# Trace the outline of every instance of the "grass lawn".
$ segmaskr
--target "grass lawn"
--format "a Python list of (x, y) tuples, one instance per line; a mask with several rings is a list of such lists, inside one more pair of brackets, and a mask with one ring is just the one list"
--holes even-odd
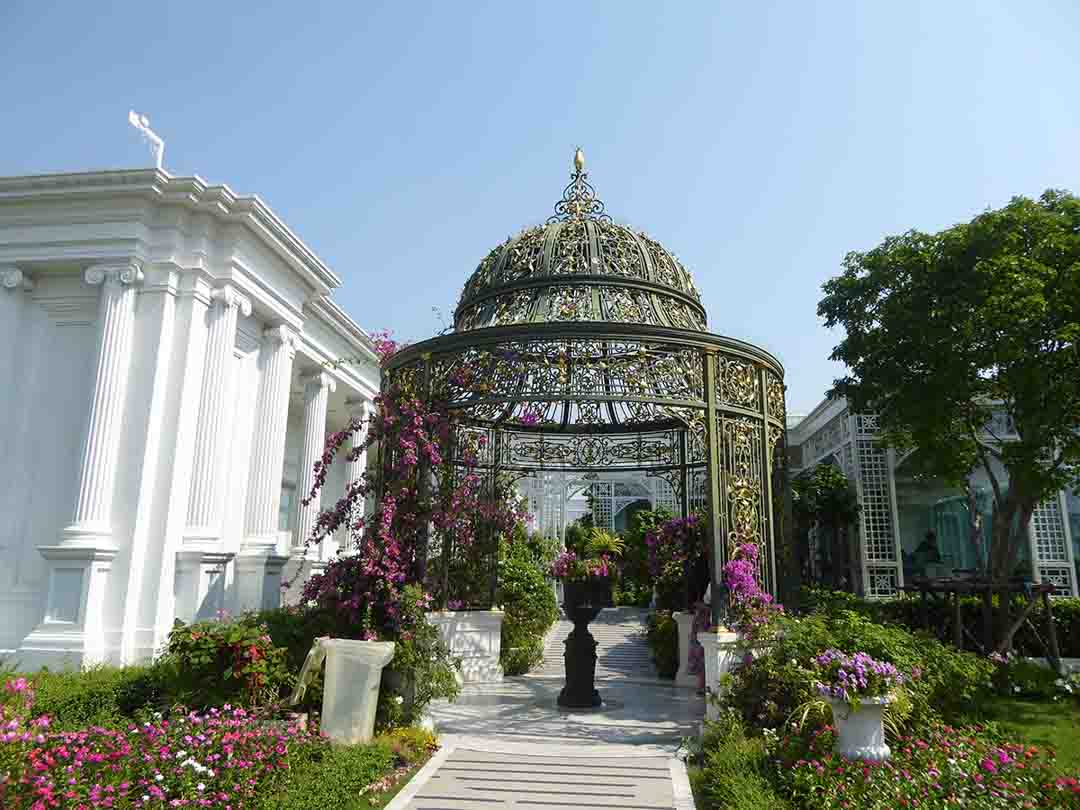
[(988, 720), (994, 721), (1016, 738), (1041, 747), (1046, 746), (1054, 748), (1057, 754), (1057, 763), (1060, 770), (1071, 775), (1080, 772), (1080, 708), (1075, 701), (1043, 702), (1004, 698), (997, 698), (982, 706), (982, 715)]

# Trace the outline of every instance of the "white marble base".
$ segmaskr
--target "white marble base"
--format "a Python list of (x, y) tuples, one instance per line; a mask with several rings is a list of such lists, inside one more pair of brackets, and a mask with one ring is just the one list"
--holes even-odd
[(450, 649), (451, 655), (462, 660), (459, 681), (463, 683), (497, 683), (503, 680), (503, 671), (500, 663), (501, 645), (501, 627), (504, 613), (498, 610), (471, 610), (467, 611), (438, 611), (427, 614), (428, 620), (437, 627), (443, 641)]
[[(719, 697), (722, 693), (721, 678), (739, 662), (738, 636), (732, 632), (719, 632), (710, 630), (697, 634), (697, 639), (704, 649), (706, 690), (709, 697)], [(706, 704), (706, 720), (716, 720), (716, 709), (712, 701), (707, 699)]]
[(674, 612), (673, 616), (678, 628), (678, 650), (679, 666), (675, 678), (675, 684), (683, 686), (697, 685), (697, 677), (689, 672), (689, 657), (691, 642), (691, 634), (693, 619), (692, 613)]
[(49, 566), (49, 583), (44, 620), (22, 641), (14, 658), (15, 665), (22, 671), (35, 671), (45, 666), (52, 670), (75, 669), (119, 660), (119, 632), (107, 632), (104, 623), (104, 604), (110, 571), (117, 552), (116, 547), (67, 545), (53, 546), (39, 546), (38, 550)]

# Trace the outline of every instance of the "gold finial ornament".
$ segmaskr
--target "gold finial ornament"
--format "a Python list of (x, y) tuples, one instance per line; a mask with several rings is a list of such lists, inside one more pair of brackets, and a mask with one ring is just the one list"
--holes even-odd
[(585, 162), (585, 157), (581, 148), (577, 146), (574, 156), (574, 166), (577, 172), (581, 172), (583, 170)]

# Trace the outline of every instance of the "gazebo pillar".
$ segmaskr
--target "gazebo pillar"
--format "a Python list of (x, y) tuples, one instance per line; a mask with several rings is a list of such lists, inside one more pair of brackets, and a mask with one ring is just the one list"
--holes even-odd
[(727, 561), (727, 552), (724, 529), (725, 525), (721, 455), (721, 439), (719, 427), (719, 414), (717, 404), (717, 350), (709, 348), (703, 353), (706, 412), (706, 494), (709, 516), (709, 537), (713, 551), (711, 574), (712, 594), (712, 625), (717, 628), (725, 618), (726, 608), (726, 592), (723, 586), (723, 568)]

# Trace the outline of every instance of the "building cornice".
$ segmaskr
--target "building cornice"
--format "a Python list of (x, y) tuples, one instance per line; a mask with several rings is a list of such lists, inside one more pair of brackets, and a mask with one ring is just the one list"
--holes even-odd
[(198, 176), (176, 177), (160, 169), (132, 169), (8, 177), (0, 177), (0, 203), (33, 201), (61, 196), (72, 197), (114, 196), (127, 194), (207, 214), (224, 222), (242, 224), (269, 244), (320, 296), (340, 286), (341, 280), (284, 223), (260, 198), (254, 195), (239, 195), (225, 185), (211, 185)]
[(310, 302), (308, 306), (313, 314), (318, 317), (335, 330), (345, 336), (362, 357), (378, 365), (379, 358), (374, 351), (373, 343), (371, 337), (346, 313), (337, 304), (327, 297), (323, 297)]

